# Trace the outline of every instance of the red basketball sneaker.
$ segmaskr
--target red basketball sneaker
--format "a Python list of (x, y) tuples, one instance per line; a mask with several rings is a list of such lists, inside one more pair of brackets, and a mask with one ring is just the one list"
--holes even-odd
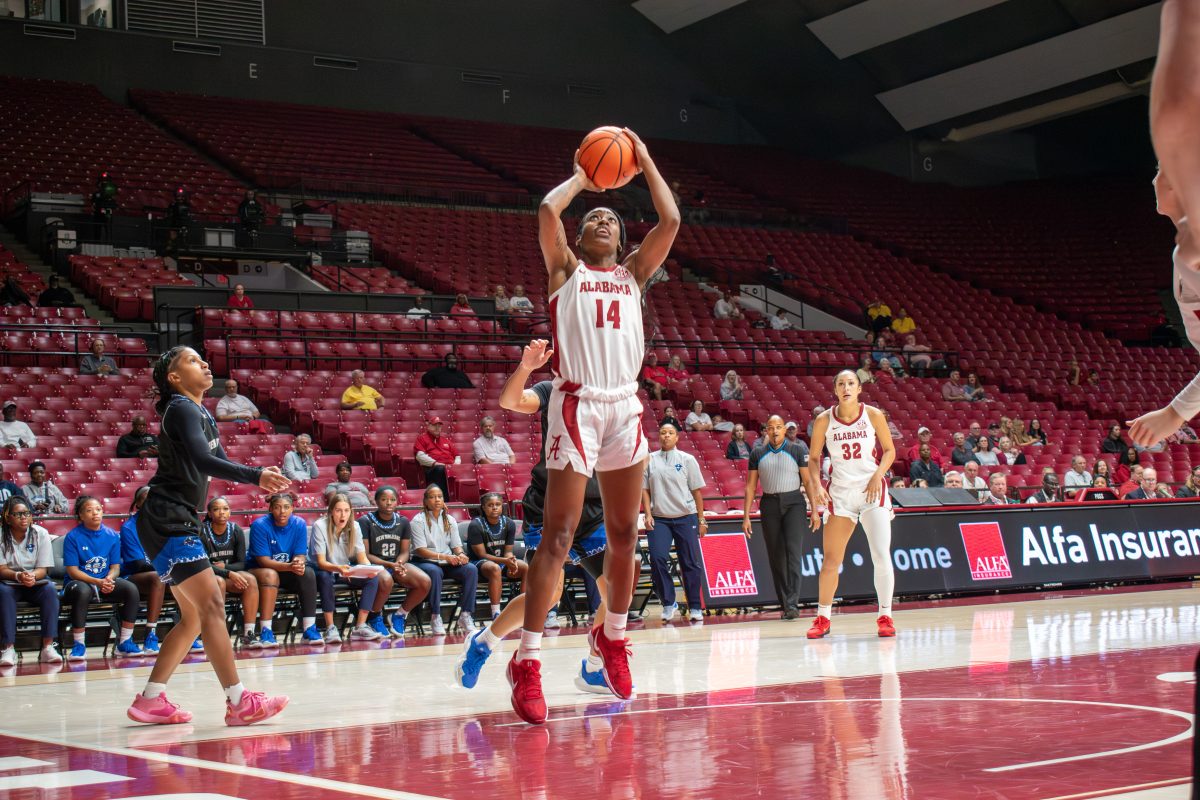
[(894, 623), (891, 617), (886, 615), (882, 615), (877, 618), (878, 637), (894, 637), (896, 634)]
[(812, 639), (817, 639), (822, 638), (830, 632), (831, 628), (831, 622), (829, 618), (818, 615), (810, 628), (807, 632), (807, 638)]
[(602, 625), (596, 625), (589, 635), (589, 643), (597, 650), (604, 662), (604, 674), (612, 693), (622, 699), (630, 699), (634, 689), (628, 661), (631, 654), (628, 639), (612, 640), (606, 637)]
[(540, 661), (533, 659), (518, 660), (515, 652), (506, 669), (506, 676), (512, 691), (511, 703), (514, 710), (521, 719), (530, 724), (543, 724), (547, 717), (547, 709), (541, 685), (540, 670)]

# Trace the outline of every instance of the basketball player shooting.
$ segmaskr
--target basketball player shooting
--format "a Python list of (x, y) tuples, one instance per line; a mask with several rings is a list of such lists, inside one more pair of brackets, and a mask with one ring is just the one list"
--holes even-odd
[(549, 426), (545, 443), (548, 474), (542, 543), (527, 578), (525, 615), (521, 643), (507, 669), (514, 711), (527, 723), (543, 724), (547, 713), (540, 672), (540, 644), (546, 615), (557, 596), (558, 581), (580, 517), (588, 476), (598, 473), (608, 544), (605, 566), (608, 613), (603, 624), (591, 630), (590, 640), (603, 659), (605, 678), (614, 695), (627, 699), (633, 692), (625, 631), (636, 573), (633, 558), (647, 444), (643, 436), (637, 378), (644, 353), (641, 296), (644, 284), (665, 261), (681, 222), (668, 184), (658, 171), (643, 141), (625, 128), (639, 171), (645, 176), (659, 220), (636, 251), (627, 255), (624, 223), (612, 209), (600, 207), (585, 214), (575, 239), (578, 256), (570, 248), (560, 216), (583, 190), (600, 191), (580, 166), (576, 151), (574, 174), (544, 197), (539, 209), (539, 241), (548, 272), (554, 352), (551, 362), (554, 386), (549, 405)]

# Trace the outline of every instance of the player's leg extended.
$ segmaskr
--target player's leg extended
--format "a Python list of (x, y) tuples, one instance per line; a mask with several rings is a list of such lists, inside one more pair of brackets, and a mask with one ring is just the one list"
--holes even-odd
[(617, 615), (623, 617), (628, 614), (638, 574), (635, 564), (637, 544), (637, 526), (644, 470), (644, 461), (626, 468), (598, 473), (603, 505), (607, 546), (604, 565), (604, 575), (608, 584), (606, 596), (609, 619)]
[(895, 582), (894, 570), (891, 558), (891, 508), (872, 508), (861, 515), (861, 523), (868, 539), (874, 570), (874, 584), (876, 589), (879, 609), (878, 616), (879, 636), (892, 636), (895, 632), (892, 616), (892, 604)]
[(524, 604), (523, 627), (525, 631), (542, 632), (548, 611), (554, 606), (561, 591), (562, 572), (581, 513), (587, 481), (587, 476), (568, 467), (562, 470), (554, 469), (548, 470), (548, 475), (543, 525), (543, 537), (527, 576)]

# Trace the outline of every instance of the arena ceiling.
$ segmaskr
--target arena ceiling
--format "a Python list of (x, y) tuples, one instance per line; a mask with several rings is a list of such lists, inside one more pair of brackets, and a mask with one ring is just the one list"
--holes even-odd
[[(816, 154), (837, 155), (891, 140), (904, 134), (962, 142), (994, 133), (1026, 129), (1146, 95), (1156, 46), (1160, 3), (1143, 0), (632, 0), (629, 6), (656, 27), (665, 46), (694, 70), (714, 92), (695, 101), (733, 105), (770, 140)], [(1144, 103), (1124, 105), (1141, 117)], [(1113, 119), (1111, 108), (1101, 118)]]

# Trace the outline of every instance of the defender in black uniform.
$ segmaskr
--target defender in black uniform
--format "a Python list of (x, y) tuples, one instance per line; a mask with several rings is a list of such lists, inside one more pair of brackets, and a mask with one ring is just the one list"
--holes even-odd
[[(375, 493), (376, 510), (359, 518), (358, 522), (370, 563), (389, 569), (396, 584), (407, 588), (407, 596), (400, 609), (381, 623), (390, 638), (398, 638), (404, 635), (408, 614), (426, 598), (431, 588), (431, 580), (423, 570), (411, 567), (411, 535), (409, 519), (394, 511), (399, 502), (395, 487), (385, 485), (378, 488)], [(374, 619), (368, 622), (374, 627)]]

